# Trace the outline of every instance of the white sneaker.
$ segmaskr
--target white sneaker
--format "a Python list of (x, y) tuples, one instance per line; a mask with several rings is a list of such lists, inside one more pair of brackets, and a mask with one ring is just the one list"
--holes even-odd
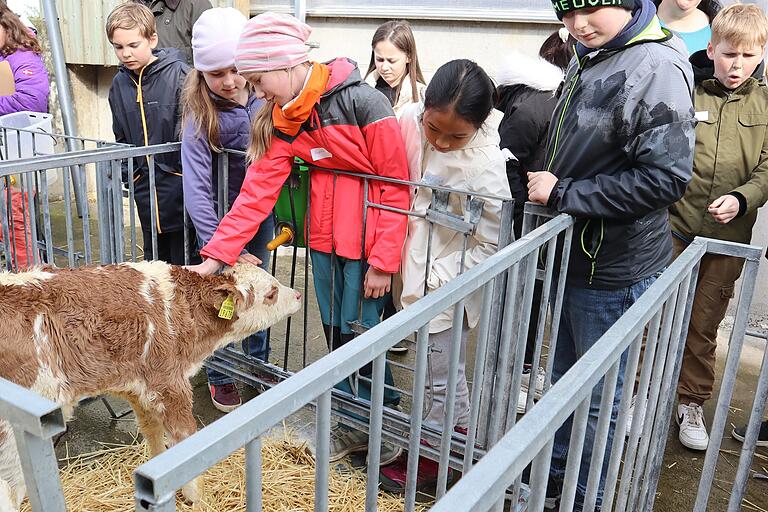
[[(528, 394), (530, 385), (531, 371), (524, 372), (522, 373), (521, 388), (518, 398), (517, 407), (517, 413), (521, 414), (525, 413)], [(535, 394), (534, 399), (539, 400), (543, 393), (545, 374), (545, 369), (539, 366), (535, 379)]]
[[(543, 392), (546, 373), (545, 369), (541, 367), (538, 367), (535, 378), (535, 400), (539, 400), (541, 397)], [(521, 395), (525, 392), (526, 396), (530, 385), (531, 371), (523, 373), (522, 377), (521, 386)]]
[(709, 438), (704, 421), (703, 410), (701, 406), (694, 403), (687, 405), (679, 404), (677, 412), (677, 422), (679, 426), (679, 440), (685, 446), (693, 450), (704, 451), (707, 449)]

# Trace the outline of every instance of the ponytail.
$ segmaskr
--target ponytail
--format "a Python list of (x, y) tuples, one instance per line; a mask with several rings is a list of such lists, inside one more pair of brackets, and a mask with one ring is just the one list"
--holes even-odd
[(221, 153), (218, 112), (202, 73), (196, 69), (192, 69), (185, 80), (181, 96), (181, 121), (182, 131), (188, 124), (193, 128), (196, 135), (205, 134), (211, 151)]
[(272, 113), (275, 105), (274, 101), (267, 101), (253, 118), (251, 129), (251, 139), (247, 151), (247, 158), (250, 163), (254, 162), (260, 159), (269, 150), (271, 146), (274, 128)]

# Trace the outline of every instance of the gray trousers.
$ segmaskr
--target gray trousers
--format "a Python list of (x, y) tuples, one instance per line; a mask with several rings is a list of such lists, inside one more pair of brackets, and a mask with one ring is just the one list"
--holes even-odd
[[(429, 408), (425, 421), (439, 426), (443, 425), (446, 401), (448, 392), (449, 364), (451, 352), (452, 328), (438, 333), (429, 334), (429, 344), (431, 348), (430, 356), (431, 388), (428, 380), (426, 389), (427, 397), (432, 397), (427, 403)], [(460, 352), (456, 390), (456, 396), (454, 412), (454, 426), (466, 428), (469, 422), (470, 408), (468, 387), (465, 372), (465, 364), (466, 348), (469, 329), (465, 322), (463, 326), (460, 345)]]

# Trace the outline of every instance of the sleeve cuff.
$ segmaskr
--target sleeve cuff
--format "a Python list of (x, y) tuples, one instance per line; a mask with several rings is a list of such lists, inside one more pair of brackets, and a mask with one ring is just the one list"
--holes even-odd
[(746, 214), (747, 210), (747, 201), (745, 197), (740, 193), (735, 191), (728, 194), (734, 196), (738, 200), (739, 204), (739, 210), (736, 217), (741, 217)]
[(555, 205), (560, 194), (559, 188), (563, 181), (558, 180), (553, 187), (550, 193), (549, 197), (547, 201), (547, 207), (552, 209), (556, 209)]

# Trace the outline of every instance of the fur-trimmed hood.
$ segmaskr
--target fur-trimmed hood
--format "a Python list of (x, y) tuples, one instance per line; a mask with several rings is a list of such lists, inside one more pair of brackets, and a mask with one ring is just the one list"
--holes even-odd
[(500, 66), (497, 77), (499, 87), (515, 85), (524, 85), (540, 91), (556, 91), (563, 79), (564, 71), (540, 57), (532, 57), (515, 52), (511, 52), (504, 59)]

